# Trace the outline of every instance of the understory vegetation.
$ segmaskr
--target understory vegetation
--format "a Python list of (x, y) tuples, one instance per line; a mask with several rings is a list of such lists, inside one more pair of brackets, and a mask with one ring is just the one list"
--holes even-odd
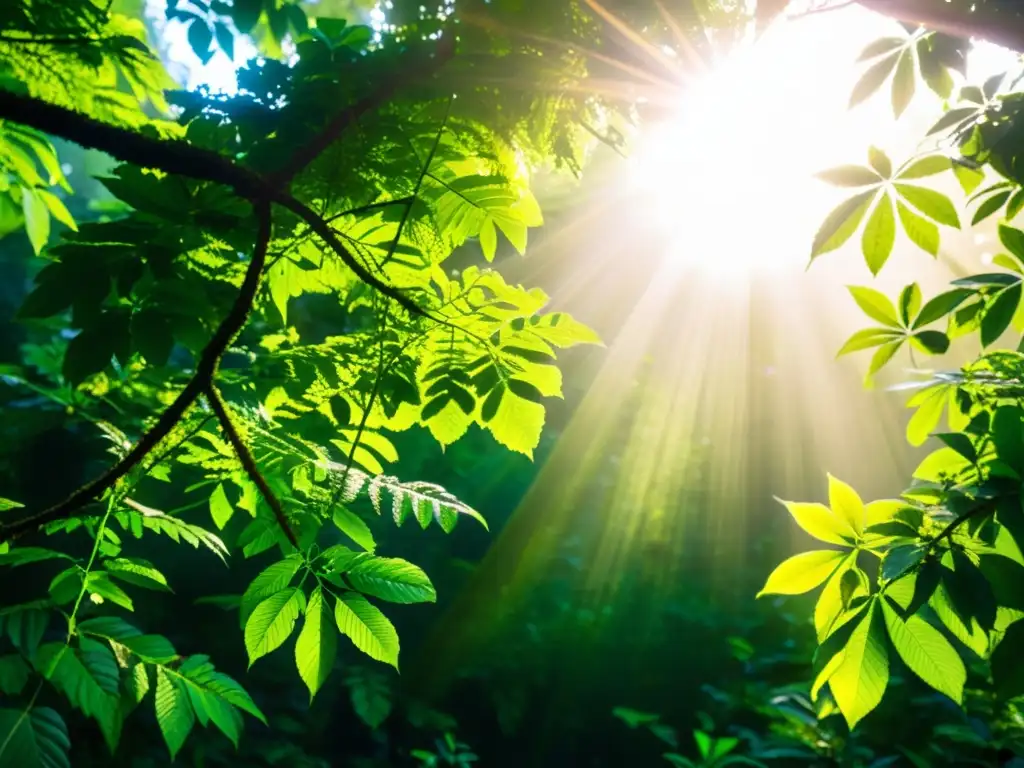
[[(894, 294), (865, 279), (847, 293), (869, 324), (831, 352), (863, 358), (866, 387), (907, 404), (904, 449), (917, 468), (888, 496), (875, 499), (824, 467), (799, 499), (773, 500), (785, 481), (766, 470), (778, 424), (745, 427), (751, 466), (726, 484), (712, 481), (736, 437), (646, 433), (645, 407), (666, 433), (681, 406), (657, 399), (665, 369), (703, 367), (617, 334), (651, 305), (645, 232), (623, 234), (591, 209), (611, 158), (622, 163), (710, 62), (777, 25), (844, 10), (825, 2), (518, 0), (231, 0), (7, 0), (0, 8), (0, 521), (0, 768), (120, 765), (371, 766), (998, 766), (1024, 763), (1024, 226), (1024, 68), (971, 80), (970, 51), (985, 40), (1024, 50), (1024, 20), (1013, 2), (853, 3), (889, 16), (891, 33), (864, 48), (849, 109), (887, 101), (897, 121), (921, 98), (940, 103), (914, 154), (895, 157), (863, 135), (864, 164), (819, 169), (820, 181), (849, 193), (807, 241), (808, 281), (829, 262), (862, 258), (869, 276), (906, 275)], [(941, 285), (893, 262), (903, 246), (950, 265)], [(664, 520), (724, 519), (740, 497), (751, 499), (747, 539), (732, 524), (683, 529)], [(646, 504), (652, 456), (676, 462), (664, 505)], [(979, 269), (962, 245), (984, 232), (999, 242)], [(613, 258), (574, 273), (603, 238), (615, 241)], [(669, 317), (656, 330), (668, 339), (705, 332)], [(600, 385), (608, 368), (630, 380), (612, 397)], [(631, 524), (656, 531), (623, 556)], [(755, 200), (731, 198), (738, 227)], [(611, 518), (625, 506), (639, 523)]]

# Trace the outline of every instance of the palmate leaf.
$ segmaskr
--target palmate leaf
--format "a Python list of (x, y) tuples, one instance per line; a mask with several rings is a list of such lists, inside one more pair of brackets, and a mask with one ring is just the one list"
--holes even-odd
[(4, 768), (70, 768), (69, 752), (71, 745), (66, 725), (58, 713), (47, 707), (34, 706), (30, 709), (0, 709), (0, 734), (4, 734), (0, 754), (0, 765)]

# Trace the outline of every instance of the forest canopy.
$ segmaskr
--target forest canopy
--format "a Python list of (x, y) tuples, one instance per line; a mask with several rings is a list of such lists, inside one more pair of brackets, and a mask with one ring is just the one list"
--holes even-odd
[[(1013, 225), (1024, 206), (1019, 111), (1024, 9), (1003, 0), (780, 1), (354, 0), (8, 0), (0, 10), (0, 250), (5, 316), (0, 367), (4, 444), (0, 459), (0, 767), (94, 765), (438, 765), (501, 764), (502, 740), (476, 747), (463, 722), (482, 723), (481, 688), (514, 764), (802, 765), (998, 765), (1023, 760), (1024, 522), (1024, 232)], [(750, 303), (795, 304), (818, 289), (815, 274), (843, 261), (861, 273), (847, 298), (874, 325), (850, 328), (830, 356), (868, 352), (861, 372), (912, 408), (909, 421), (881, 405), (868, 418), (903, 430), (914, 465), (877, 500), (823, 470), (806, 492), (829, 503), (771, 500), (796, 486), (772, 472), (776, 444), (760, 444), (737, 481), (728, 462), (762, 413), (730, 394), (769, 387), (735, 362), (762, 338)], [(603, 696), (652, 690), (650, 668), (606, 669), (627, 647), (679, 666), (675, 631), (715, 640), (722, 654), (689, 664), (713, 705), (666, 703), (665, 713), (605, 705)], [(727, 559), (688, 541), (674, 515), (719, 515), (742, 494), (768, 519), (792, 519), (817, 548), (759, 544)], [(840, 76), (820, 64), (813, 95), (787, 86), (786, 52), (824, 59), (829, 21), (887, 33), (866, 41)], [(572, 715), (544, 690), (555, 669), (580, 669), (591, 652), (608, 689)], [(736, 609), (696, 582), (668, 583), (688, 556), (743, 572), (745, 595)], [(812, 110), (830, 99), (870, 116), (852, 136), (864, 161), (832, 163), (839, 140)], [(597, 737), (616, 717), (623, 725), (616, 750), (644, 729), (655, 746), (613, 754)], [(882, 148), (871, 132), (881, 123), (917, 130), (910, 145)], [(442, 673), (463, 684), (452, 705), (423, 693)], [(447, 599), (447, 624), (416, 618), (414, 605)], [(402, 646), (418, 648), (412, 683), (398, 682)], [(916, 735), (904, 739), (880, 723), (887, 704)], [(797, 253), (800, 270), (767, 275), (774, 259)], [(667, 715), (692, 718), (693, 749)], [(646, 546), (635, 569), (622, 553), (636, 538)], [(726, 385), (689, 387), (683, 368)], [(626, 504), (636, 511), (626, 523), (599, 512)], [(813, 359), (813, 344), (799, 340), (794, 354)], [(583, 574), (563, 581), (549, 563)], [(657, 341), (630, 336), (646, 323)]]

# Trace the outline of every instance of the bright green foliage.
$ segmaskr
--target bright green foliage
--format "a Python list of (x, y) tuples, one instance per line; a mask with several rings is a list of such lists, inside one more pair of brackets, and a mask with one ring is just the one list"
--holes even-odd
[[(993, 348), (1008, 332), (1024, 333), (1021, 304), (1024, 269), (1024, 233), (1009, 224), (1024, 204), (1018, 160), (1007, 141), (1023, 123), (1013, 121), (1021, 97), (1015, 92), (1000, 94), (1005, 78), (999, 75), (979, 87), (965, 86), (954, 103), (930, 132), (954, 136), (959, 156), (928, 155), (910, 160), (892, 173), (888, 158), (874, 148), (869, 154), (870, 167), (844, 167), (822, 173), (823, 179), (836, 185), (869, 188), (838, 208), (823, 224), (813, 247), (814, 256), (839, 247), (851, 237), (871, 209), (863, 234), (863, 254), (873, 273), (882, 269), (893, 247), (894, 220), (887, 208), (896, 201), (896, 217), (912, 243), (935, 256), (939, 247), (939, 226), (960, 227), (960, 216), (949, 198), (915, 181), (951, 170), (971, 203), (982, 200), (972, 224), (1005, 210), (997, 231), (1005, 252), (993, 258), (994, 271), (955, 279), (948, 290), (926, 300), (916, 282), (906, 286), (893, 301), (871, 287), (849, 287), (854, 301), (876, 326), (852, 334), (838, 354), (874, 348), (868, 381), (905, 346), (918, 353), (942, 355), (957, 338), (976, 334), (985, 352), (960, 370), (934, 373), (907, 401), (915, 409), (906, 436), (916, 446), (933, 437), (942, 445), (922, 460), (901, 499), (863, 505), (854, 490), (830, 477), (830, 505), (785, 502), (796, 522), (814, 537), (845, 549), (800, 553), (778, 566), (761, 593), (797, 594), (824, 584), (814, 612), (818, 648), (811, 691), (822, 714), (833, 700), (852, 729), (880, 703), (890, 681), (892, 659), (898, 658), (918, 679), (961, 705), (968, 672), (962, 655), (989, 660), (993, 683), (1002, 701), (1024, 694), (1024, 679), (1010, 662), (1010, 643), (1021, 634), (1024, 580), (1024, 388), (1024, 354), (1017, 350)], [(913, 73), (901, 63), (916, 55), (925, 82), (946, 98), (953, 88), (946, 69), (961, 69), (961, 45), (940, 35), (916, 32), (904, 40), (884, 39), (865, 51), (865, 59), (880, 57), (856, 87), (854, 102), (862, 100), (893, 73), (893, 104), (898, 115), (913, 91)], [(978, 192), (988, 170), (1002, 178)], [(877, 561), (877, 570), (865, 567), (869, 560)]]
[[(566, 84), (587, 74), (585, 61), (566, 50), (538, 62), (534, 49), (465, 24), (456, 35), (445, 14), (394, 8), (395, 23), (381, 33), (328, 16), (327, 7), (257, 0), (168, 2), (165, 18), (187, 26), (187, 41), (201, 61), (241, 51), (243, 34), (261, 55), (239, 69), (237, 96), (176, 91), (135, 4), (71, 0), (14, 0), (0, 11), (0, 237), (23, 230), (36, 257), (27, 274), (35, 283), (16, 316), (34, 338), (24, 366), (4, 366), (4, 383), (19, 389), (42, 420), (60, 413), (61, 427), (105, 442), (113, 469), (52, 510), (25, 509), (16, 501), (0, 500), (0, 568), (39, 569), (44, 587), (34, 602), (0, 608), (0, 633), (11, 642), (0, 657), (0, 690), (24, 707), (0, 734), (0, 765), (16, 754), (24, 766), (67, 764), (64, 724), (31, 703), (35, 686), (46, 686), (96, 723), (113, 753), (129, 716), (148, 694), (171, 758), (186, 759), (194, 726), (212, 725), (237, 746), (244, 714), (264, 719), (248, 695), (201, 654), (179, 653), (164, 636), (139, 630), (119, 618), (175, 590), (159, 564), (139, 558), (139, 541), (157, 534), (226, 562), (267, 554), (266, 565), (238, 599), (240, 638), (250, 664), (293, 641), (297, 673), (313, 697), (330, 677), (341, 633), (362, 653), (397, 669), (400, 638), (374, 600), (405, 604), (436, 600), (428, 574), (410, 562), (378, 555), (378, 525), (408, 521), (451, 533), (463, 516), (485, 523), (481, 513), (433, 481), (397, 477), (399, 434), (423, 427), (444, 448), (476, 427), (510, 450), (532, 457), (540, 441), (548, 402), (563, 395), (558, 351), (600, 341), (591, 328), (553, 307), (542, 289), (510, 284), (494, 266), (523, 252), (543, 216), (530, 188), (533, 167), (580, 169), (591, 125), (611, 114), (595, 98), (551, 95), (536, 86), (558, 62)], [(65, 204), (72, 192), (48, 132), (114, 158), (102, 161), (103, 211), (73, 218)], [(542, 22), (581, 42), (594, 34), (570, 2)], [(381, 723), (392, 706), (367, 684), (356, 708), (366, 722)], [(473, 84), (491, 73), (516, 74), (515, 98)], [(186, 498), (177, 511), (151, 507), (160, 487)], [(320, 305), (333, 335), (311, 332), (303, 317)], [(88, 559), (67, 554), (71, 536), (92, 544)]]

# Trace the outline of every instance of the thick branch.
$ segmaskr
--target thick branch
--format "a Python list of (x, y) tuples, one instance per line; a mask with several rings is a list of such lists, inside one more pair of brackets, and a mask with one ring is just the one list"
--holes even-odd
[(157, 422), (135, 445), (128, 454), (101, 476), (83, 486), (59, 503), (47, 509), (0, 528), (0, 542), (7, 541), (54, 521), (68, 517), (112, 488), (150, 453), (168, 435), (184, 416), (187, 410), (210, 385), (222, 355), (246, 322), (259, 285), (271, 234), (271, 217), (269, 203), (259, 201), (255, 204), (258, 223), (258, 233), (252, 256), (241, 287), (234, 304), (202, 352), (192, 378), (170, 406), (162, 413)]
[(202, 149), (180, 140), (160, 138), (105, 123), (73, 110), (48, 103), (42, 100), (0, 89), (0, 118), (29, 126), (88, 148), (104, 151), (118, 160), (183, 176), (227, 185), (233, 188), (242, 196), (252, 200), (268, 197), (268, 185), (262, 177), (215, 152)]
[(283, 507), (258, 468), (254, 457), (248, 447), (242, 439), (232, 421), (225, 405), (214, 384), (210, 381), (206, 390), (207, 399), (230, 444), (231, 444), (251, 481), (256, 485), (267, 504), (271, 509), (281, 529), (294, 548), (299, 549), (298, 541), (286, 518)]
[(1024, 17), (1008, 10), (996, 11), (984, 3), (952, 3), (945, 0), (857, 0), (861, 6), (902, 22), (918, 24), (932, 30), (958, 37), (975, 37), (1018, 52), (1024, 50)]

